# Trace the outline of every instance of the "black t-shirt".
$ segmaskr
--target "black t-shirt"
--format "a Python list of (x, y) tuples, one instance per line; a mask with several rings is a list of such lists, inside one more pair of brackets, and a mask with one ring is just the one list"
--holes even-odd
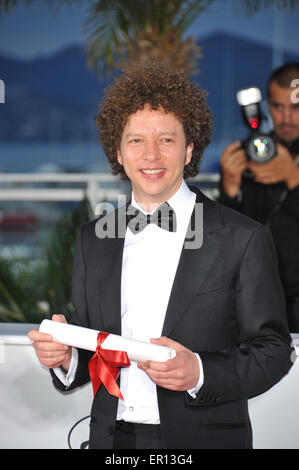
[(219, 202), (231, 207), (260, 222), (269, 226), (276, 246), (278, 258), (280, 275), (287, 298), (295, 297), (299, 297), (299, 185), (290, 191), (286, 184), (282, 183), (267, 185), (256, 182), (251, 172), (246, 170), (243, 175), (240, 193), (237, 197), (233, 198), (228, 197), (224, 191), (221, 179)]

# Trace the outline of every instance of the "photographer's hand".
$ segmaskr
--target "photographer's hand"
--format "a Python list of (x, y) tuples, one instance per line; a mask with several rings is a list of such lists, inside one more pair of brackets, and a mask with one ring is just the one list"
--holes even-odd
[(222, 181), (223, 188), (226, 194), (230, 197), (234, 197), (238, 194), (240, 187), (242, 179), (242, 174), (247, 167), (248, 163), (244, 150), (240, 147), (241, 143), (238, 141), (229, 145), (224, 151), (221, 157), (220, 162), (221, 167), (223, 176)]
[(277, 155), (273, 159), (266, 163), (262, 163), (250, 162), (248, 166), (254, 174), (256, 181), (265, 184), (273, 184), (281, 182), (285, 182), (290, 190), (296, 187), (299, 183), (299, 169), (296, 165), (291, 155), (287, 149), (278, 143), (277, 148)]

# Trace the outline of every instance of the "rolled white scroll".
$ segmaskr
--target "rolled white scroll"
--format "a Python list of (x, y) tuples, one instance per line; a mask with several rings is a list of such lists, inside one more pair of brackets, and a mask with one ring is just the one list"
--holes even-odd
[[(110, 334), (102, 343), (102, 348), (108, 350), (125, 351), (131, 361), (139, 362), (140, 361), (152, 360), (162, 362), (172, 359), (177, 355), (174, 349), (159, 345), (144, 342), (112, 334)], [(57, 322), (50, 320), (43, 320), (39, 328), (39, 332), (50, 334), (55, 342), (61, 343), (70, 346), (92, 351), (96, 351), (97, 343), (97, 338), (99, 331), (87, 328), (64, 323)]]

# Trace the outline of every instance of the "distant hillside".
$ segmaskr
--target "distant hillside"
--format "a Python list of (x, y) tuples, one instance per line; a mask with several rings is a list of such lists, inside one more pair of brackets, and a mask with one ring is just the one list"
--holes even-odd
[[(4, 80), (6, 87), (6, 103), (0, 105), (0, 141), (31, 141), (58, 142), (93, 141), (97, 139), (94, 118), (104, 88), (108, 84), (108, 80), (99, 80), (94, 73), (87, 69), (83, 48), (74, 46), (49, 57), (28, 61), (20, 61), (0, 55), (0, 78)], [(205, 56), (199, 61), (200, 77), (195, 77), (208, 92), (208, 99), (214, 118), (214, 142), (239, 137), (239, 133), (244, 131), (234, 93), (240, 88), (255, 85), (261, 87), (263, 94), (265, 84), (272, 67), (272, 49), (264, 45), (225, 34), (216, 34), (200, 41)], [(299, 55), (286, 54), (285, 61), (299, 59)]]

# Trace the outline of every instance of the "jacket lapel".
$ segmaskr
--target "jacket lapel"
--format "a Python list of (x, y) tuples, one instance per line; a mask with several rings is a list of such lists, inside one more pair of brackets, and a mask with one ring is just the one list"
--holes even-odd
[[(162, 332), (162, 336), (169, 336), (171, 332), (184, 313), (185, 310), (195, 295), (201, 292), (203, 284), (205, 284), (209, 277), (209, 273), (214, 263), (221, 251), (224, 241), (228, 235), (230, 229), (225, 226), (217, 204), (211, 201), (195, 188), (189, 188), (197, 193), (196, 203), (203, 203), (203, 240), (201, 248), (193, 249), (183, 247), (179, 263), (173, 285), (166, 314)], [(191, 218), (191, 223), (195, 224), (195, 211), (193, 211)]]
[(102, 315), (105, 331), (111, 333), (121, 335), (121, 279), (123, 254), (126, 226), (126, 217), (124, 208), (120, 208), (105, 216), (108, 224), (112, 221), (111, 226), (115, 226), (115, 236), (104, 238), (101, 242), (101, 251), (100, 256), (101, 264), (100, 268), (101, 276), (99, 290), (100, 288), (100, 298)]

